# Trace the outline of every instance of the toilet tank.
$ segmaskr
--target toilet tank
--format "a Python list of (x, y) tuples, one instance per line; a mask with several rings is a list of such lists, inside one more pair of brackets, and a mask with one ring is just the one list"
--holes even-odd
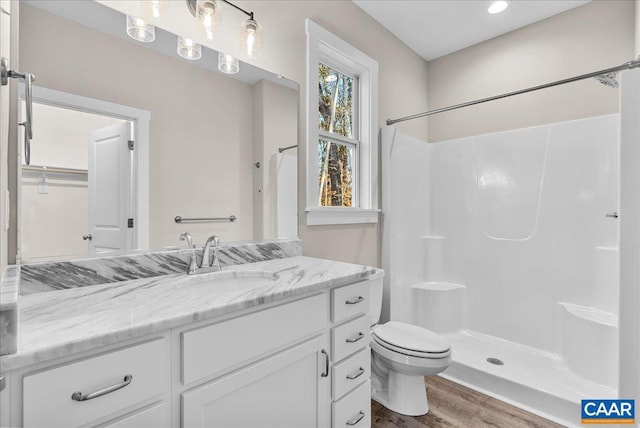
[(370, 300), (369, 315), (371, 320), (370, 325), (372, 326), (378, 323), (381, 313), (383, 298), (383, 284), (384, 272), (382, 269), (378, 269), (375, 273), (369, 276), (370, 288)]

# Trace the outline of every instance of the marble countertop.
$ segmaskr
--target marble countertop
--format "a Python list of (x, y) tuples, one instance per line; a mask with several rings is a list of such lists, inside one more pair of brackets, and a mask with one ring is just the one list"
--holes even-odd
[(20, 318), (17, 353), (0, 357), (0, 370), (5, 371), (87, 350), (191, 323), (216, 317), (281, 299), (322, 290), (383, 274), (381, 270), (372, 267), (300, 256), (286, 258), (226, 267), (221, 272), (226, 276), (243, 276), (253, 272), (269, 272), (277, 275), (278, 279), (253, 289), (228, 291), (197, 291), (188, 287), (220, 273), (196, 275), (175, 274), (21, 296), (20, 301)]

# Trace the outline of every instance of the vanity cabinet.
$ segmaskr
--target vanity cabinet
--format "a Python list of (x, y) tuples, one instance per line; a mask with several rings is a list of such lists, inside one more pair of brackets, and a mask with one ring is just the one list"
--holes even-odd
[(249, 428), (262, 427), (328, 427), (325, 410), (330, 402), (326, 392), (327, 380), (325, 364), (326, 358), (322, 352), (327, 346), (326, 335), (321, 335), (200, 387), (182, 394), (182, 426), (186, 428), (199, 427), (245, 427)]
[[(354, 284), (245, 309), (217, 319), (196, 322), (152, 335), (21, 368), (8, 373), (10, 381), (2, 393), (2, 426), (47, 427), (226, 427), (370, 427), (370, 396), (369, 301), (369, 281)], [(10, 386), (12, 393), (9, 405), (6, 394)]]
[[(124, 426), (129, 423), (135, 423), (137, 427), (155, 427), (168, 424), (168, 408), (169, 394), (167, 381), (170, 364), (168, 351), (168, 338), (158, 338), (148, 342), (41, 371), (28, 374), (23, 377), (23, 427), (65, 427), (93, 425), (110, 426)], [(145, 409), (152, 404), (152, 409)]]
[[(329, 425), (330, 387), (329, 366), (328, 315), (329, 305), (328, 292), (264, 310), (222, 322), (181, 332), (182, 374), (180, 382), (188, 388), (181, 394), (181, 427), (324, 427)], [(211, 376), (215, 379), (191, 389), (187, 387)]]
[(371, 281), (364, 281), (331, 290), (331, 315), (333, 323), (331, 329), (332, 371), (332, 420), (331, 424), (333, 428), (369, 427), (371, 423), (370, 383), (371, 353), (369, 346), (371, 321), (368, 313), (370, 305), (371, 289)]

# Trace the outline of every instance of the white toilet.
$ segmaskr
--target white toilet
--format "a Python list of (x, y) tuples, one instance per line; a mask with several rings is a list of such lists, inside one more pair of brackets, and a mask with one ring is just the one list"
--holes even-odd
[(434, 375), (446, 369), (451, 361), (451, 348), (448, 342), (438, 334), (418, 326), (400, 322), (390, 321), (384, 324), (378, 324), (382, 305), (383, 285), (381, 279), (372, 282), (370, 308), (369, 312), (372, 327), (371, 332), (372, 365), (371, 372), (372, 398), (387, 408), (401, 414), (415, 416), (428, 414), (429, 408), (423, 376)]

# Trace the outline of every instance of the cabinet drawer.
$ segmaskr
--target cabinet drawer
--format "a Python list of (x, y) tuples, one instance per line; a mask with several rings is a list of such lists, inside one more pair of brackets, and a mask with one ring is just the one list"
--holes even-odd
[(188, 384), (196, 380), (215, 374), (221, 374), (229, 369), (316, 332), (326, 327), (328, 311), (328, 298), (326, 293), (227, 321), (182, 333), (182, 383)]
[(355, 390), (336, 402), (332, 403), (332, 428), (362, 428), (371, 426), (371, 402), (370, 381), (367, 381)]
[(365, 281), (331, 290), (332, 300), (332, 305), (331, 318), (333, 323), (338, 323), (359, 314), (368, 312), (370, 303), (370, 281)]
[(355, 355), (347, 359), (341, 363), (334, 366), (332, 372), (332, 396), (333, 400), (337, 400), (351, 390), (365, 381), (369, 380), (370, 376), (371, 358), (371, 352), (369, 346)]
[[(23, 380), (24, 390), (24, 427), (72, 427), (88, 423), (124, 409), (163, 393), (168, 384), (170, 369), (168, 346), (164, 338), (34, 374), (25, 376)], [(122, 388), (85, 401), (72, 400), (72, 395), (77, 391), (84, 395), (117, 385), (123, 385), (125, 375), (131, 375), (131, 382)]]
[(370, 341), (370, 318), (367, 316), (361, 316), (361, 317), (334, 328), (332, 330), (332, 352), (333, 362), (338, 362), (350, 355), (368, 346)]

